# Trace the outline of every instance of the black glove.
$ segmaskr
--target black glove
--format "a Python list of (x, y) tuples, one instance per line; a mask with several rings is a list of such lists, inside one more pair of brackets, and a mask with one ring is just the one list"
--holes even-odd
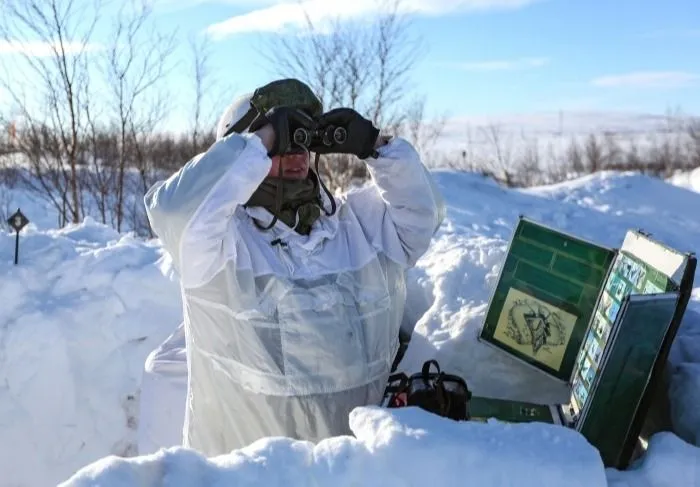
[(272, 127), (275, 134), (275, 138), (272, 149), (267, 153), (270, 157), (291, 152), (296, 148), (293, 142), (293, 132), (298, 128), (303, 128), (308, 130), (312, 130), (316, 127), (316, 123), (309, 115), (298, 109), (286, 106), (278, 106), (271, 109), (263, 115), (259, 115), (251, 124), (249, 131), (254, 132), (269, 123)]
[(321, 130), (323, 130), (330, 126), (345, 128), (347, 135), (346, 140), (341, 144), (336, 143), (330, 146), (322, 144), (315, 144), (309, 147), (310, 151), (322, 154), (333, 153), (338, 153), (353, 154), (361, 159), (365, 159), (376, 154), (374, 147), (379, 134), (379, 129), (376, 128), (371, 121), (363, 117), (355, 110), (348, 108), (339, 108), (330, 111), (322, 115), (318, 120), (318, 124)]

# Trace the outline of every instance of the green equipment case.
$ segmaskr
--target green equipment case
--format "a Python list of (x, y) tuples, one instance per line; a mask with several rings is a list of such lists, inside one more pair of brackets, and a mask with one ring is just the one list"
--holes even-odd
[(521, 216), (515, 229), (479, 335), (479, 339), (556, 380), (566, 382), (571, 392), (568, 404), (544, 405), (474, 396), (470, 404), (472, 420), (496, 419), (512, 422), (539, 421), (564, 425), (580, 432), (599, 450), (606, 467), (625, 468), (631, 459), (644, 419), (662, 377), (663, 368), (692, 291), (696, 262), (693, 253), (682, 253), (656, 241), (640, 230), (629, 230), (620, 249), (611, 249), (543, 225)]

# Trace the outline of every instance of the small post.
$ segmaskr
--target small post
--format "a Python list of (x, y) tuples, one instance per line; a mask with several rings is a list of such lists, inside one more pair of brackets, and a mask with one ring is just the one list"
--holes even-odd
[(25, 215), (18, 209), (7, 221), (10, 227), (14, 229), (16, 233), (15, 248), (15, 255), (14, 264), (17, 265), (18, 263), (19, 247), (19, 233), (29, 222)]

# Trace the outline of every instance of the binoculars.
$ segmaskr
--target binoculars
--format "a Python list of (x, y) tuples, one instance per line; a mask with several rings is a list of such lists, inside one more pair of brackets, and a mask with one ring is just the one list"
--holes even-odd
[(314, 145), (323, 145), (330, 147), (335, 144), (343, 144), (347, 139), (347, 131), (342, 127), (336, 127), (331, 125), (323, 129), (309, 130), (302, 128), (297, 128), (293, 133), (293, 139), (296, 144), (307, 147)]

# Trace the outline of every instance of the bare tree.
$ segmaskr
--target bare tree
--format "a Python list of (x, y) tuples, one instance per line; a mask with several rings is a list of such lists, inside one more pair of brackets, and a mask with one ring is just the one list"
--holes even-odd
[(562, 139), (557, 139), (556, 143), (548, 142), (545, 154), (544, 172), (542, 180), (546, 183), (554, 183), (566, 180), (573, 172), (571, 161), (566, 156), (566, 149), (564, 148)]
[(0, 154), (0, 229), (10, 229), (7, 220), (14, 211), (11, 207), (12, 199), (11, 191), (17, 184), (17, 175), (18, 169), (14, 160), (14, 156), (8, 152)]
[[(424, 134), (414, 126), (421, 123), (414, 115), (423, 115), (423, 107), (408, 96), (411, 91), (411, 72), (422, 53), (423, 46), (420, 40), (412, 36), (407, 17), (401, 14), (401, 0), (379, 0), (374, 20), (353, 23), (336, 19), (321, 23), (313, 21), (309, 12), (305, 12), (304, 35), (278, 35), (262, 48), (263, 57), (275, 75), (297, 78), (309, 84), (319, 97), (326, 109), (343, 106), (355, 109), (391, 135), (403, 131), (418, 133), (427, 140), (434, 138), (428, 133)], [(359, 165), (353, 157), (338, 155), (327, 155), (320, 166), (329, 179), (329, 186), (339, 190), (354, 180), (367, 178), (364, 165)], [(403, 127), (409, 120), (409, 128)], [(413, 117), (408, 113), (413, 108)]]
[(532, 186), (542, 181), (541, 173), (543, 172), (541, 152), (540, 153), (539, 142), (536, 137), (529, 137), (522, 135), (524, 147), (521, 159), (517, 165), (518, 171), (518, 186)]
[(605, 155), (603, 146), (599, 140), (598, 136), (594, 134), (590, 134), (586, 140), (584, 145), (585, 163), (584, 169), (589, 173), (595, 173), (601, 170), (605, 163)]
[(481, 129), (485, 140), (492, 151), (491, 155), (488, 159), (486, 169), (496, 180), (510, 187), (514, 185), (514, 178), (516, 171), (514, 164), (514, 158), (512, 141), (497, 123), (493, 123)]
[(111, 224), (111, 210), (115, 205), (112, 188), (116, 187), (115, 178), (117, 173), (114, 162), (119, 160), (118, 140), (108, 131), (99, 127), (90, 105), (86, 104), (83, 108), (87, 119), (88, 129), (84, 142), (88, 161), (87, 165), (89, 169), (86, 173), (86, 179), (85, 184), (87, 192), (91, 197), (99, 215), (100, 221), (104, 224)]
[(397, 135), (403, 135), (411, 142), (419, 153), (423, 155), (425, 160), (430, 160), (430, 151), (432, 151), (442, 135), (447, 121), (447, 115), (444, 114), (435, 118), (431, 121), (427, 123), (425, 113), (426, 97), (419, 97), (412, 102), (406, 109), (405, 114), (405, 122), (396, 129)]
[(8, 121), (4, 131), (0, 131), (0, 157), (13, 152), (16, 138), (16, 125), (13, 121)]
[(688, 154), (688, 163), (689, 169), (700, 167), (700, 118), (693, 118), (688, 123), (688, 127), (686, 128), (689, 138), (687, 146)]
[(636, 140), (632, 137), (630, 137), (627, 143), (627, 149), (623, 151), (622, 158), (622, 164), (630, 170), (638, 170), (644, 167), (645, 163), (638, 144)]
[(91, 53), (93, 31), (101, 8), (101, 0), (96, 0), (90, 5), (85, 4), (77, 5), (73, 0), (3, 0), (3, 14), (0, 18), (0, 38), (15, 49), (15, 59), (4, 65), (4, 72), (0, 82), (10, 97), (21, 118), (17, 141), (18, 149), (30, 158), (29, 165), (35, 179), (28, 186), (52, 202), (61, 215), (59, 224), (65, 221), (78, 222), (81, 217), (81, 196), (79, 183), (80, 141), (84, 125), (79, 106), (89, 84), (88, 58)]
[[(112, 119), (115, 120), (119, 136), (119, 157), (117, 167), (116, 190), (115, 225), (117, 232), (121, 230), (124, 218), (126, 170), (139, 150), (135, 145), (140, 140), (134, 134), (150, 132), (162, 118), (165, 112), (167, 96), (163, 89), (162, 83), (167, 73), (169, 58), (175, 47), (173, 34), (164, 34), (149, 24), (152, 8), (147, 0), (137, 0), (123, 5), (115, 20), (113, 37), (106, 52), (106, 73), (111, 92)], [(140, 167), (139, 172), (143, 181), (146, 168)]]
[(211, 46), (208, 38), (204, 37), (199, 39), (190, 38), (192, 85), (193, 90), (191, 130), (192, 150), (193, 155), (208, 147), (210, 138), (213, 133), (217, 118), (220, 114), (217, 106), (224, 103), (210, 67), (211, 57)]
[(603, 139), (604, 143), (605, 163), (605, 169), (614, 169), (622, 167), (625, 160), (624, 153), (614, 133), (605, 133)]
[(362, 63), (357, 71), (361, 71), (363, 65), (371, 71), (376, 71), (373, 78), (377, 88), (372, 99), (372, 109), (371, 116), (375, 123), (383, 127), (397, 127), (404, 121), (406, 117), (402, 103), (410, 89), (410, 74), (414, 64), (417, 60), (422, 48), (421, 43), (410, 36), (409, 23), (406, 17), (399, 14), (401, 0), (388, 0), (386, 4), (388, 14), (378, 18), (372, 44), (376, 52), (367, 53), (376, 58), (376, 70), (372, 68), (372, 63), (367, 67), (367, 58), (359, 59)]

